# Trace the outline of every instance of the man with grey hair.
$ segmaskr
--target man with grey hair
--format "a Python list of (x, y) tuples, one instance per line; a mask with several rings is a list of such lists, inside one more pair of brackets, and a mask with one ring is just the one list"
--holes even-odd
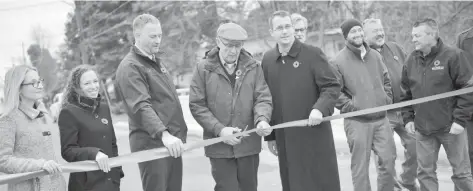
[(265, 81), (261, 65), (242, 47), (248, 36), (246, 31), (240, 25), (233, 23), (227, 23), (220, 26), (217, 31), (217, 46), (207, 52), (203, 61), (196, 66), (190, 87), (189, 102), (191, 113), (204, 130), (204, 139), (228, 136), (241, 131), (258, 128), (257, 134), (252, 134), (246, 137), (232, 139), (206, 147), (205, 148), (205, 155), (210, 158), (211, 172), (216, 183), (214, 191), (257, 191), (257, 175), (259, 163), (259, 154), (262, 150), (261, 143), (261, 136), (268, 136), (271, 132), (269, 123), (272, 111), (272, 100), (270, 91)]
[(307, 38), (307, 35), (308, 21), (306, 18), (301, 15), (297, 13), (293, 13), (291, 16), (291, 19), (294, 26), (294, 30), (295, 38), (296, 38), (301, 42), (305, 42)]
[[(454, 183), (456, 191), (473, 191), (473, 182), (469, 160), (467, 135), (464, 130), (465, 126), (471, 119), (471, 112), (473, 108), (473, 94), (465, 94), (406, 107), (401, 111), (406, 130), (416, 136), (416, 147), (418, 168), (417, 172), (421, 191), (433, 191), (438, 190), (438, 181), (436, 173), (436, 167), (440, 146), (444, 148), (453, 171), (452, 179)], [(412, 33), (415, 50), (408, 57), (402, 73), (401, 85), (402, 91), (401, 102), (456, 90), (471, 86), (472, 68), (469, 64), (466, 54), (460, 49), (448, 46), (439, 37), (438, 23), (434, 19), (427, 18), (414, 23)]]
[[(381, 55), (387, 68), (391, 80), (393, 97), (393, 103), (399, 103), (401, 91), (400, 86), (403, 66), (407, 56), (403, 49), (397, 44), (393, 42), (387, 42), (381, 20), (370, 18), (363, 21), (363, 28), (365, 36), (365, 42), (373, 49), (378, 51)], [(402, 164), (403, 172), (400, 176), (402, 181), (396, 181), (395, 188), (396, 190), (400, 190), (404, 187), (411, 191), (416, 191), (417, 164), (416, 159), (416, 147), (414, 135), (410, 134), (405, 130), (400, 110), (389, 110), (387, 114), (391, 128), (398, 134), (405, 149), (404, 154), (405, 159)], [(393, 143), (393, 157), (396, 158), (396, 145)], [(393, 173), (395, 179), (397, 180), (396, 170)], [(379, 169), (380, 167), (376, 164)]]
[(174, 87), (173, 81), (161, 59), (157, 55), (162, 37), (162, 31), (160, 23), (158, 19), (152, 15), (147, 14), (143, 14), (136, 17), (133, 22), (133, 32), (135, 40), (135, 44), (130, 51), (123, 59), (118, 67), (116, 75), (117, 86), (117, 90), (122, 99), (128, 115), (130, 133), (129, 131), (130, 147), (131, 151), (134, 152), (162, 147), (166, 147), (172, 157), (163, 158), (138, 164), (141, 176), (143, 189), (145, 191), (181, 191), (182, 187), (182, 160), (181, 155), (184, 150), (183, 143), (185, 143), (187, 135), (187, 128), (177, 93)]

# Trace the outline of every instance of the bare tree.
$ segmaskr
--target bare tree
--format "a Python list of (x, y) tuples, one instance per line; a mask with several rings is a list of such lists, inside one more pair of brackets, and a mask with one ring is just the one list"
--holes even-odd
[(33, 27), (31, 31), (31, 37), (34, 43), (34, 44), (38, 44), (41, 48), (42, 49), (49, 49), (50, 47), (50, 42), (49, 38), (50, 36), (50, 32), (46, 29), (39, 25), (37, 25)]

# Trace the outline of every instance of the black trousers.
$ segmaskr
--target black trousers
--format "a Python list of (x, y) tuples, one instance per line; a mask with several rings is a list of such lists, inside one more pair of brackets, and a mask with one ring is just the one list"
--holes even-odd
[(177, 158), (167, 157), (164, 158), (147, 162), (139, 163), (139, 168), (141, 176), (142, 182), (143, 191), (182, 191), (182, 184), (183, 168), (182, 157)]
[(467, 122), (465, 129), (467, 132), (468, 141), (469, 153), (470, 161), (471, 171), (473, 174), (473, 121), (471, 120)]
[(257, 191), (257, 174), (259, 163), (259, 154), (249, 156), (237, 158), (210, 158), (211, 167), (213, 177), (216, 183), (214, 190), (217, 191)]

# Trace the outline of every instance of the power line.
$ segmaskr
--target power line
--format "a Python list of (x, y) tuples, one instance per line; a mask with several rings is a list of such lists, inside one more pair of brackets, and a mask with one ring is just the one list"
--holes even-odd
[(58, 1), (51, 1), (49, 2), (38, 3), (36, 4), (27, 5), (12, 7), (4, 8), (0, 9), (0, 12), (7, 11), (22, 9), (34, 7), (36, 7), (52, 4), (60, 2)]
[(101, 19), (92, 24), (88, 26), (83, 30), (78, 31), (75, 36), (77, 36), (90, 29), (97, 24), (102, 21), (107, 19), (109, 16), (122, 7), (131, 2), (130, 0), (129, 0), (113, 10)]

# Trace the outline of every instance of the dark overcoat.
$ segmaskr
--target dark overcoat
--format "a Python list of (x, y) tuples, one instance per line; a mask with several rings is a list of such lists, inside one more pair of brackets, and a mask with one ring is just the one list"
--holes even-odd
[[(75, 94), (69, 98), (69, 104), (64, 107), (60, 112), (58, 119), (58, 123), (60, 131), (61, 145), (61, 152), (62, 156), (66, 161), (71, 162), (90, 160), (95, 161), (96, 156), (99, 151), (105, 154), (110, 158), (118, 156), (118, 150), (115, 133), (111, 117), (110, 109), (106, 102), (100, 100), (100, 97), (96, 99), (86, 98)], [(110, 172), (106, 173), (100, 170), (95, 171), (71, 173), (69, 179), (68, 191), (101, 191), (105, 190), (110, 191), (118, 191), (120, 186), (120, 180), (124, 175), (121, 167), (114, 167)]]
[[(333, 114), (335, 103), (340, 93), (341, 87), (323, 52), (319, 48), (308, 45), (295, 40), (287, 56), (280, 56), (277, 46), (263, 55), (262, 65), (266, 81), (273, 97), (273, 112), (271, 120), (271, 125), (297, 120), (308, 119), (312, 109), (317, 109), (322, 112), (323, 116), (329, 116)], [(276, 140), (277, 145), (283, 191), (340, 191), (340, 186), (337, 160), (332, 130), (330, 122), (324, 122), (314, 127), (299, 127), (280, 129), (276, 130), (264, 140)]]

